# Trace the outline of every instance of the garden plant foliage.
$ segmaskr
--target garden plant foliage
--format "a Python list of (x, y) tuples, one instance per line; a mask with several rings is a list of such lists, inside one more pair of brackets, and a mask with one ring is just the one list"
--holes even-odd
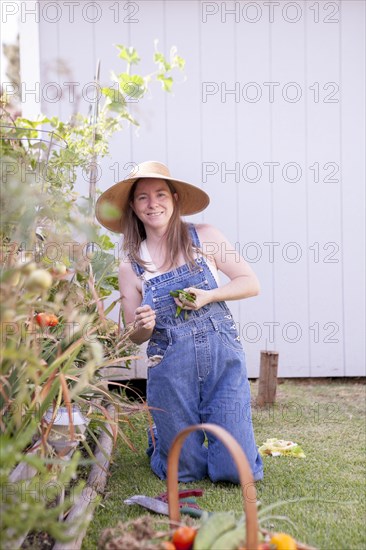
[[(117, 259), (111, 252), (113, 245), (109, 236), (101, 234), (94, 221), (95, 188), (91, 187), (89, 197), (79, 197), (74, 188), (80, 169), (92, 179), (93, 161), (108, 154), (108, 139), (129, 124), (138, 124), (131, 114), (127, 97), (134, 93), (139, 102), (146, 94), (153, 79), (160, 81), (164, 91), (171, 91), (173, 69), (183, 69), (184, 63), (173, 48), (169, 61), (157, 49), (154, 55), (155, 71), (146, 76), (132, 74), (131, 67), (140, 61), (136, 49), (119, 45), (119, 55), (126, 67), (123, 73), (111, 74), (117, 89), (102, 88), (102, 97), (92, 117), (78, 114), (66, 122), (54, 117), (31, 120), (19, 117), (14, 120), (7, 110), (7, 98), (1, 98), (1, 134), (2, 178), (1, 189), (0, 258), (1, 388), (0, 397), (1, 489), (1, 540), (4, 548), (13, 548), (28, 531), (46, 531), (57, 540), (65, 540), (64, 527), (58, 521), (62, 511), (68, 509), (82, 488), (82, 483), (69, 483), (77, 476), (82, 454), (76, 452), (68, 461), (49, 444), (54, 427), (44, 421), (44, 413), (51, 408), (55, 420), (59, 406), (66, 406), (70, 419), (70, 442), (75, 438), (76, 430), (72, 422), (71, 405), (77, 403), (89, 422), (88, 435), (84, 440), (84, 456), (94, 459), (90, 444), (109, 421), (115, 439), (119, 435), (132, 447), (121, 428), (133, 408), (130, 404), (127, 411), (119, 394), (108, 392), (101, 374), (102, 367), (124, 359), (127, 363), (137, 353), (124, 330), (107, 316), (119, 303), (118, 298), (106, 308), (103, 300), (118, 288)], [(29, 465), (27, 480), (13, 481), (13, 469), (20, 464)], [(116, 416), (110, 419), (106, 409), (108, 403), (115, 404)]]

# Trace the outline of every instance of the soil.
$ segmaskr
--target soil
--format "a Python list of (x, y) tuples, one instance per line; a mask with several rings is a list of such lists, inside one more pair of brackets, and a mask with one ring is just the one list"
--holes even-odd
[(47, 550), (53, 547), (55, 543), (55, 541), (51, 536), (46, 533), (30, 533), (26, 538), (22, 544), (21, 549), (34, 550)]
[[(320, 377), (312, 378), (306, 377), (304, 378), (278, 378), (277, 382), (279, 385), (285, 383), (296, 385), (310, 385), (347, 384), (355, 384), (366, 385), (366, 377)], [(249, 379), (253, 382), (257, 382), (259, 379)]]

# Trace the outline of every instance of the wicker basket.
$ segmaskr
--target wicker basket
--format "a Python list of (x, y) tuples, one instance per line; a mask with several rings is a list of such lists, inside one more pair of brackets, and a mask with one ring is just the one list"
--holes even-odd
[[(182, 446), (185, 440), (189, 434), (195, 431), (202, 430), (209, 432), (218, 438), (227, 448), (231, 454), (237, 468), (241, 485), (244, 507), (244, 511), (246, 518), (245, 526), (246, 530), (246, 550), (257, 550), (258, 546), (258, 534), (259, 528), (257, 514), (257, 508), (255, 484), (248, 461), (243, 451), (237, 441), (223, 428), (217, 425), (211, 424), (201, 424), (199, 425), (193, 425), (182, 430), (176, 437), (173, 442), (168, 455), (167, 476), (167, 488), (169, 512), (169, 517), (172, 522), (176, 522), (180, 521), (180, 514), (178, 492), (178, 472), (179, 458)], [(297, 550), (316, 550), (316, 549), (296, 541)], [(250, 498), (247, 492), (250, 487)]]

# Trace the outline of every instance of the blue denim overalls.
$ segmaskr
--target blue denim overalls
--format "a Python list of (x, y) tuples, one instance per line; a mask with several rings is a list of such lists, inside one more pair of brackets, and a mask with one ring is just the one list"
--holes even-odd
[[(150, 448), (151, 468), (159, 478), (165, 479), (167, 471), (167, 457), (170, 446), (177, 433), (187, 426), (207, 422), (222, 426), (234, 436), (246, 454), (255, 480), (263, 479), (262, 461), (256, 447), (252, 426), (249, 383), (247, 377), (244, 352), (231, 314), (225, 302), (217, 302), (209, 304), (196, 311), (189, 311), (185, 320), (184, 310), (175, 318), (176, 305), (169, 291), (191, 287), (206, 289), (217, 288), (217, 284), (204, 258), (200, 256), (195, 259), (196, 265), (191, 271), (186, 263), (174, 270), (154, 277), (144, 283), (144, 294), (142, 305), (148, 304), (156, 311), (156, 325), (147, 347), (147, 355), (153, 365), (148, 368), (147, 401), (156, 426), (156, 446)], [(181, 453), (179, 467), (179, 481), (187, 482), (201, 479), (208, 475), (213, 482), (221, 480), (240, 483), (236, 467), (224, 445), (211, 435), (207, 433), (208, 447), (204, 445), (205, 436), (204, 432), (194, 432), (188, 436)], [(201, 247), (194, 225), (189, 226), (193, 247)], [(137, 275), (143, 279), (144, 270), (133, 261), (132, 266)]]

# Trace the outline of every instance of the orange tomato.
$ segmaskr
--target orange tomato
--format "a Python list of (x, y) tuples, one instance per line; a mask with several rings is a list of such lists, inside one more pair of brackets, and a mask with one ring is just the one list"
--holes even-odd
[(177, 529), (173, 534), (172, 541), (176, 549), (177, 550), (190, 550), (193, 545), (194, 540), (196, 535), (196, 529), (186, 526), (182, 526)]
[(49, 326), (53, 327), (57, 325), (59, 322), (57, 316), (53, 314), (49, 314), (42, 312), (38, 313), (35, 317), (37, 324), (42, 327)]
[(48, 326), (54, 327), (55, 326), (59, 323), (57, 316), (53, 314), (49, 314), (48, 317)]
[(39, 326), (43, 327), (48, 325), (48, 315), (45, 313), (38, 313), (35, 318), (37, 323)]
[(297, 550), (296, 547), (296, 543), (294, 539), (289, 535), (285, 533), (275, 533), (270, 540), (270, 545), (274, 545), (272, 546), (277, 550)]

